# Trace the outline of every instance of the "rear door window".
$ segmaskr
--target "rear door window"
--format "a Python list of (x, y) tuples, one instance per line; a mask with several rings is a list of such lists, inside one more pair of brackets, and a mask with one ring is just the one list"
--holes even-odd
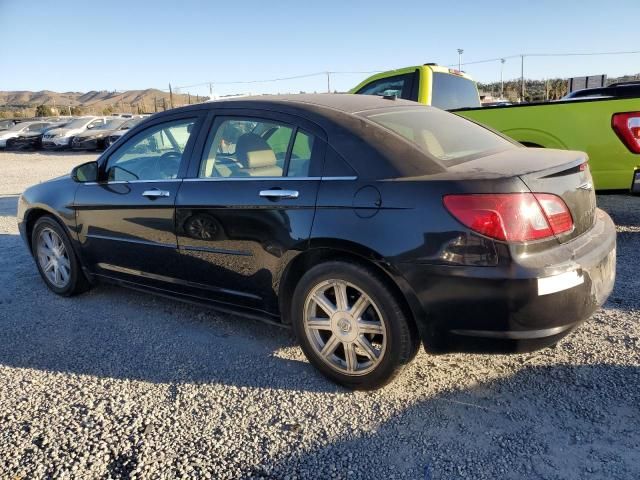
[(314, 136), (292, 125), (272, 120), (253, 118), (220, 118), (214, 125), (208, 139), (200, 166), (199, 178), (255, 177), (303, 177), (309, 175), (314, 148)]

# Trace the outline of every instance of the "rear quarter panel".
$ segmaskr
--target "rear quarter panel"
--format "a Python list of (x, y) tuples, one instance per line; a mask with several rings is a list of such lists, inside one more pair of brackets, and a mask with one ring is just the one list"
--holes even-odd
[(537, 105), (524, 105), (463, 110), (454, 113), (486, 125), (522, 143), (534, 144), (543, 147), (585, 151), (588, 155), (596, 189), (628, 189), (631, 184), (634, 169), (640, 167), (640, 155), (632, 154), (618, 137), (611, 127), (613, 113), (640, 111), (640, 99), (601, 100), (556, 102)]

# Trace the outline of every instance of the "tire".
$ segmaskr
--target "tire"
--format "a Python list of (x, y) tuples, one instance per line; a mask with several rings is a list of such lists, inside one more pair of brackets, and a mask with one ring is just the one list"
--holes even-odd
[(32, 253), (40, 275), (49, 289), (58, 295), (67, 297), (81, 293), (89, 289), (89, 283), (82, 270), (71, 244), (69, 237), (57, 221), (48, 214), (38, 219), (33, 229), (31, 239)]
[(314, 266), (301, 278), (294, 292), (291, 315), (293, 330), (308, 360), (327, 378), (350, 389), (371, 390), (381, 388), (395, 378), (415, 356), (419, 343), (416, 332), (394, 294), (388, 289), (384, 278), (373, 269), (347, 261), (332, 261)]

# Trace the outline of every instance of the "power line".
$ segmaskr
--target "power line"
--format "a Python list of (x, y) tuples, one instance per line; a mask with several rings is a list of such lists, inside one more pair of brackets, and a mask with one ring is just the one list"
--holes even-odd
[[(462, 65), (469, 65), (501, 61), (501, 59), (509, 59), (525, 57), (551, 57), (574, 56), (591, 56), (614, 55), (639, 54), (640, 51), (616, 51), (612, 52), (579, 52), (557, 53), (529, 53), (506, 56), (468, 62), (462, 62)], [(446, 65), (449, 67), (454, 67), (458, 65), (457, 63)]]
[(180, 86), (176, 86), (175, 89), (181, 89), (192, 88), (202, 86), (207, 86), (211, 84), (216, 85), (254, 84), (259, 83), (268, 83), (273, 82), (306, 78), (336, 74), (368, 74), (379, 73), (385, 70), (372, 70), (370, 71), (327, 71), (283, 77), (259, 80), (215, 81), (208, 81), (195, 84)]

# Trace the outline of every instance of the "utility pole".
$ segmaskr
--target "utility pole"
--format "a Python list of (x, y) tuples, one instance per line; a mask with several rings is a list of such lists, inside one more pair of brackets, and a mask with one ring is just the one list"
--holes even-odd
[(209, 86), (209, 92), (210, 100), (213, 96), (213, 91), (212, 84), (210, 81)]
[(158, 112), (158, 108), (157, 97), (154, 96), (154, 110), (156, 114)]
[(525, 94), (525, 89), (524, 70), (524, 60), (525, 56), (521, 54), (521, 103), (524, 102)]
[(331, 93), (330, 80), (330, 72), (328, 71), (326, 72), (327, 78), (327, 93)]
[(459, 66), (458, 70), (461, 71), (462, 71), (461, 67), (462, 63), (462, 55), (464, 52), (464, 50), (459, 48), (460, 49), (457, 49), (458, 54), (459, 58)]
[(500, 94), (500, 98), (503, 99), (504, 97), (504, 88), (503, 75), (504, 65), (506, 60), (503, 58), (500, 59), (501, 64), (500, 79), (501, 87)]
[(191, 96), (189, 92), (188, 93), (188, 103), (190, 106), (191, 102)]
[(171, 85), (169, 82), (170, 103), (170, 108), (173, 109), (173, 94)]

